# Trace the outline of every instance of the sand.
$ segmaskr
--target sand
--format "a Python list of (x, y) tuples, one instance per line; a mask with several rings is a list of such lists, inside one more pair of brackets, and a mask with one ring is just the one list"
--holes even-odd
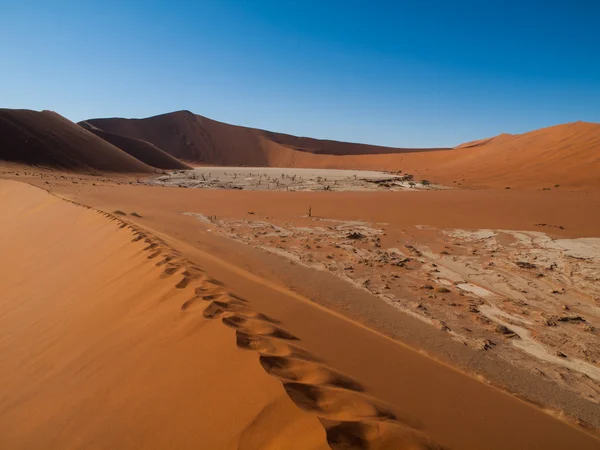
[(122, 150), (146, 164), (155, 168), (174, 170), (191, 169), (190, 166), (180, 161), (154, 145), (145, 141), (125, 136), (109, 133), (98, 129), (86, 122), (79, 123), (79, 125), (99, 137)]
[(51, 111), (41, 111), (0, 109), (0, 160), (46, 167), (73, 170), (88, 173), (94, 173), (100, 171), (138, 173), (153, 173), (154, 169), (127, 153), (56, 113)]
[[(184, 111), (141, 120), (103, 119), (79, 126), (51, 112), (1, 110), (0, 123), (3, 145), (0, 151), (0, 284), (0, 447), (15, 449), (57, 448), (364, 449), (591, 449), (600, 447), (600, 371), (597, 341), (600, 325), (598, 280), (600, 239), (599, 125), (578, 123), (470, 142), (453, 149), (398, 149), (297, 137), (216, 122)], [(236, 166), (186, 168), (210, 162)]]
[(410, 176), (394, 173), (375, 171), (331, 169), (285, 168), (257, 167), (229, 167), (210, 166), (206, 167), (198, 167), (193, 170), (170, 171), (169, 173), (147, 180), (147, 184), (157, 186), (165, 186), (191, 188), (226, 189), (293, 192), (298, 191), (330, 191), (345, 192), (349, 191), (422, 190), (441, 189), (445, 188), (423, 180), (417, 181)]
[[(323, 448), (344, 448), (342, 442), (355, 442), (349, 448), (442, 448), (468, 449), (543, 448), (597, 448), (599, 441), (585, 431), (387, 337), (376, 329), (319, 305), (319, 301), (289, 289), (281, 279), (285, 271), (265, 279), (269, 257), (252, 257), (230, 238), (218, 238), (211, 226), (183, 213), (195, 208), (224, 217), (226, 210), (244, 218), (250, 207), (266, 221), (262, 207), (284, 214), (294, 206), (276, 193), (198, 190), (119, 185), (114, 180), (51, 178), (26, 178), (80, 204), (74, 204), (22, 183), (0, 181), (0, 202), (5, 213), (0, 220), (0, 246), (7, 255), (0, 269), (5, 294), (0, 305), (1, 351), (6, 369), (0, 376), (0, 432), (2, 446), (10, 448)], [(361, 202), (359, 192), (320, 199), (344, 211), (345, 195)], [(322, 294), (336, 297), (336, 285), (318, 283)], [(575, 233), (572, 218), (563, 233)], [(324, 196), (328, 193), (291, 193), (295, 195)], [(294, 273), (303, 274), (304, 268), (291, 266)], [(371, 196), (364, 201), (384, 201)], [(292, 197), (293, 205), (304, 201)]]
[(442, 186), (464, 189), (590, 190), (600, 187), (600, 124), (580, 122), (564, 124), (532, 131), (519, 135), (502, 134), (495, 137), (469, 142), (453, 148), (425, 148), (421, 149), (385, 147), (293, 136), (217, 122), (187, 111), (180, 111), (143, 119), (92, 119), (76, 124), (50, 111), (4, 110), (0, 111), (0, 123), (3, 142), (0, 158), (2, 160), (90, 173), (94, 171), (150, 173), (159, 169), (185, 169), (196, 165), (357, 170), (384, 171), (411, 175), (417, 183), (423, 180)]
[[(161, 244), (103, 214), (59, 200), (43, 191), (18, 183), (1, 181), (0, 197), (3, 213), (0, 223), (0, 247), (5, 257), (0, 265), (2, 288), (0, 339), (3, 369), (0, 379), (0, 447), (5, 448), (279, 448), (283, 439), (292, 448), (325, 448), (325, 433), (315, 416), (308, 415), (292, 404), (277, 378), (269, 377), (261, 367), (255, 352), (237, 349), (235, 330), (202, 316), (202, 307), (211, 304), (195, 297), (194, 290), (200, 288), (221, 298), (221, 287)], [(182, 288), (182, 281), (190, 278), (190, 285)], [(170, 263), (156, 266), (170, 256)]]
[(412, 149), (376, 146), (307, 138), (236, 126), (214, 121), (186, 110), (143, 119), (92, 119), (87, 122), (105, 131), (148, 141), (176, 157), (189, 162), (211, 165), (284, 167), (398, 171), (413, 174), (417, 178), (452, 187), (543, 189), (573, 188), (584, 189), (600, 187), (600, 124), (579, 122), (554, 126), (518, 135), (505, 134), (460, 145), (453, 149)]
[[(217, 121), (186, 111), (178, 111), (142, 119), (104, 118), (88, 119), (86, 122), (100, 129), (108, 132), (144, 140), (152, 143), (178, 158), (187, 161), (214, 165), (245, 166), (272, 166), (277, 153), (291, 159), (297, 153), (313, 157), (315, 162), (320, 160), (317, 155), (331, 156), (342, 155), (381, 155), (405, 152), (435, 150), (433, 149), (409, 149), (378, 146), (299, 137), (257, 129), (233, 125)], [(357, 169), (361, 167), (345, 167)], [(294, 164), (287, 164), (289, 168)]]

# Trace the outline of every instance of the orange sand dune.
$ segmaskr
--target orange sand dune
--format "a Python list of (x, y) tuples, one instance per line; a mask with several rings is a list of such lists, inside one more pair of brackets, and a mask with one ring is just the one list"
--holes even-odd
[(52, 111), (41, 111), (0, 109), (0, 160), (71, 170), (86, 171), (131, 172), (154, 172), (153, 168), (145, 164), (90, 132)]
[(39, 189), (19, 183), (0, 180), (0, 248), (1, 252), (0, 347), (4, 369), (0, 374), (0, 446), (4, 448), (108, 448), (313, 449), (390, 449), (597, 449), (599, 440), (525, 403), (435, 361), (407, 347), (329, 311), (273, 283), (253, 275), (217, 256), (194, 248), (170, 236), (151, 233), (122, 219), (122, 214), (106, 214), (61, 200)]
[(175, 158), (152, 144), (141, 140), (111, 133), (105, 132), (86, 122), (81, 122), (80, 125), (92, 133), (124, 151), (144, 163), (156, 168), (163, 169), (191, 169), (191, 167)]
[(492, 138), (466, 143), (452, 149), (410, 149), (383, 147), (298, 137), (221, 123), (184, 111), (180, 111), (144, 119), (92, 119), (87, 122), (105, 131), (148, 141), (178, 158), (195, 163), (225, 165), (391, 170), (415, 174), (420, 178), (448, 185), (499, 188), (511, 187), (538, 188), (555, 186), (583, 188), (600, 187), (600, 124), (578, 122), (546, 128), (519, 135), (503, 134)]
[[(465, 184), (481, 186), (544, 187), (552, 187), (556, 184), (577, 187), (600, 187), (600, 124), (577, 122), (537, 130), (519, 135), (500, 135), (478, 146), (453, 151), (454, 158), (439, 154), (433, 157), (430, 171), (438, 177), (449, 181), (450, 177), (459, 175), (465, 179)], [(406, 163), (412, 163), (408, 157)]]
[(467, 142), (459, 145), (454, 148), (468, 148), (477, 147), (489, 144), (491, 142), (497, 143), (501, 141), (510, 140), (514, 135), (507, 133), (502, 133), (502, 134), (489, 138)]
[(196, 115), (188, 111), (179, 111), (143, 119), (124, 119), (120, 118), (90, 119), (85, 122), (105, 131), (148, 141), (161, 148), (177, 158), (197, 163), (223, 165), (266, 166), (273, 165), (271, 151), (271, 147), (284, 154), (305, 153), (314, 164), (319, 164), (320, 158), (315, 155), (358, 155), (387, 154), (418, 151), (427, 151), (433, 149), (405, 149), (316, 139), (301, 137), (227, 124)]
[(235, 344), (235, 331), (214, 320), (205, 319), (196, 310), (194, 288), (183, 288), (181, 281), (193, 276), (195, 285), (218, 291), (218, 287), (174, 254), (169, 265), (155, 265), (167, 257), (160, 242), (149, 243), (115, 221), (93, 211), (58, 199), (43, 191), (20, 183), (0, 181), (0, 247), (3, 258), (0, 262), (0, 354), (3, 360), (0, 375), (0, 447), (8, 449), (49, 449), (194, 448), (221, 449), (294, 448), (326, 449), (324, 429), (315, 417), (303, 413), (289, 399), (278, 380), (266, 374), (258, 362), (256, 353), (239, 350)]
[(520, 135), (502, 135), (479, 142), (472, 142), (447, 151), (414, 152), (384, 155), (315, 156), (299, 152), (284, 151), (274, 146), (269, 147), (271, 165), (280, 166), (344, 168), (355, 168), (381, 170), (400, 170), (417, 175), (419, 179), (425, 179), (450, 186), (532, 188), (551, 188), (557, 184), (562, 187), (591, 188), (600, 188), (600, 124), (578, 122), (538, 130)]

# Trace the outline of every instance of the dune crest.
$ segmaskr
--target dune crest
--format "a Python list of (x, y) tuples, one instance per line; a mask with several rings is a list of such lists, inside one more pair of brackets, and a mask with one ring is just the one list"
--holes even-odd
[[(360, 383), (321, 364), (318, 359), (301, 348), (301, 342), (275, 319), (253, 310), (249, 301), (233, 293), (163, 241), (113, 215), (61, 200), (43, 191), (20, 183), (1, 181), (0, 202), (7, 213), (0, 222), (3, 249), (22, 249), (15, 259), (0, 266), (7, 293), (0, 306), (17, 305), (0, 318), (3, 338), (0, 342), (7, 368), (0, 380), (5, 395), (1, 409), (3, 441), (12, 448), (30, 448), (49, 443), (56, 447), (119, 448), (131, 445), (142, 447), (166, 445), (184, 448), (201, 445), (216, 448), (262, 449), (267, 448), (330, 449), (355, 448), (383, 449), (396, 444), (422, 449), (442, 448), (364, 392)], [(161, 430), (159, 437), (148, 431), (156, 427)], [(39, 222), (45, 223), (43, 233), (37, 230)], [(25, 420), (32, 409), (39, 413)], [(236, 339), (227, 339), (234, 329)], [(52, 264), (57, 258), (66, 264)], [(63, 227), (64, 217), (71, 218)]]
[(152, 173), (154, 169), (99, 137), (52, 111), (41, 111), (0, 109), (0, 160), (54, 168), (81, 171), (131, 172), (144, 173)]
[[(139, 229), (126, 224), (114, 216), (62, 201), (43, 191), (21, 183), (0, 181), (0, 200), (4, 213), (0, 219), (0, 249), (14, 257), (0, 261), (3, 294), (0, 303), (0, 345), (4, 369), (0, 378), (0, 436), (4, 448), (214, 448), (233, 449), (250, 427), (266, 441), (277, 438), (296, 443), (291, 448), (326, 449), (325, 433), (317, 418), (302, 413), (289, 399), (278, 381), (265, 373), (253, 352), (241, 352), (235, 345), (235, 332), (215, 321), (203, 319), (201, 315), (181, 312), (180, 306), (194, 296), (194, 283), (211, 290), (221, 290), (197, 267)], [(275, 403), (284, 418), (276, 422), (282, 429), (272, 429), (270, 421), (252, 425), (264, 409)]]
[(101, 130), (86, 122), (82, 122), (78, 124), (92, 133), (122, 150), (139, 160), (148, 165), (156, 168), (170, 170), (182, 170), (191, 169), (190, 166), (177, 159), (150, 143), (137, 139), (106, 132)]
[(125, 119), (121, 118), (89, 119), (86, 122), (102, 130), (121, 135), (132, 137), (150, 142), (178, 158), (195, 163), (219, 165), (268, 166), (278, 164), (273, 160), (272, 149), (289, 156), (299, 153), (304, 154), (316, 165), (323, 158), (331, 158), (342, 155), (383, 155), (399, 153), (428, 151), (434, 149), (407, 149), (343, 142), (302, 137), (234, 125), (216, 121), (185, 111), (178, 111), (143, 119)]
[(415, 174), (419, 178), (447, 185), (492, 188), (518, 187), (531, 188), (552, 188), (556, 185), (579, 188), (600, 188), (600, 124), (579, 122), (546, 128), (518, 135), (503, 134), (490, 138), (465, 143), (454, 148), (430, 149), (413, 149), (385, 147), (299, 137), (221, 123), (184, 110), (143, 119), (91, 119), (86, 122), (104, 131), (147, 141), (176, 157), (197, 164), (239, 166), (256, 166), (386, 170)]

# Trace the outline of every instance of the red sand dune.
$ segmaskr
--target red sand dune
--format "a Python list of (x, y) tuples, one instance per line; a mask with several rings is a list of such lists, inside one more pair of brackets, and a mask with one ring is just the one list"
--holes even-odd
[(152, 172), (153, 168), (56, 113), (51, 111), (41, 111), (0, 109), (0, 160), (71, 170), (95, 170), (113, 172)]
[(148, 141), (176, 157), (201, 164), (256, 166), (399, 170), (416, 174), (419, 178), (450, 185), (503, 188), (507, 186), (533, 188), (550, 187), (557, 185), (581, 188), (600, 187), (600, 124), (579, 122), (555, 126), (518, 135), (502, 134), (492, 138), (466, 143), (451, 149), (406, 149), (365, 145), (298, 137), (221, 123), (183, 111), (142, 119), (93, 119), (88, 122), (106, 131)]
[(577, 122), (537, 130), (519, 135), (504, 134), (485, 140), (467, 143), (450, 150), (430, 151), (416, 151), (391, 154), (334, 156), (328, 155), (314, 155), (282, 148), (272, 143), (268, 146), (271, 166), (345, 168), (384, 170), (401, 170), (406, 173), (413, 173), (420, 179), (427, 179), (441, 184), (499, 188), (542, 188), (557, 185), (574, 188), (600, 188), (600, 124)]
[[(150, 142), (178, 158), (198, 163), (228, 165), (266, 166), (273, 165), (272, 147), (282, 154), (294, 154), (299, 151), (307, 153), (311, 156), (320, 155), (369, 155), (431, 150), (433, 149), (404, 149), (299, 137), (222, 123), (185, 111), (178, 111), (144, 119), (123, 119), (119, 118), (91, 119), (87, 122), (105, 131), (137, 138)], [(320, 158), (315, 158), (316, 165)]]
[[(46, 191), (21, 183), (0, 179), (0, 246), (8, 256), (0, 259), (0, 356), (0, 447), (12, 449), (72, 449), (156, 448), (245, 450), (406, 449), (422, 450), (589, 449), (598, 449), (598, 439), (588, 433), (370, 329), (322, 307), (315, 302), (272, 281), (249, 272), (229, 261), (233, 242), (228, 242), (226, 252), (206, 252), (168, 234), (151, 232), (120, 214), (112, 214), (59, 198)], [(186, 197), (212, 191), (189, 189), (180, 190), (128, 186), (107, 186), (104, 192), (121, 197), (133, 196), (136, 206), (143, 206), (142, 222), (155, 217), (153, 225), (182, 223), (175, 231), (201, 240), (206, 234), (179, 212), (173, 222), (160, 199), (171, 198), (180, 206)], [(159, 203), (151, 201), (150, 191), (158, 192)], [(208, 232), (212, 246), (219, 242)], [(334, 292), (323, 286), (325, 295)], [(101, 195), (100, 186), (91, 191)]]
[(405, 162), (419, 169), (429, 166), (431, 175), (447, 182), (465, 179), (465, 184), (478, 186), (515, 187), (551, 187), (557, 184), (572, 187), (600, 187), (600, 124), (580, 122), (576, 122), (541, 129), (518, 135), (503, 134), (481, 143), (464, 148), (457, 148), (448, 154), (418, 155), (421, 159), (406, 157)]
[(482, 139), (468, 142), (461, 144), (454, 148), (467, 148), (480, 147), (489, 144), (493, 141), (495, 144), (501, 141), (511, 140), (515, 135), (507, 133), (502, 133), (502, 134), (489, 138)]
[(426, 179), (442, 184), (453, 186), (504, 188), (539, 188), (556, 186), (578, 188), (600, 188), (600, 124), (577, 122), (537, 130), (519, 135), (503, 134), (493, 138), (464, 144), (451, 150), (409, 152), (390, 154), (356, 155), (333, 156), (329, 155), (314, 155), (284, 148), (272, 142), (267, 145), (270, 165), (275, 166), (371, 169), (376, 170), (399, 170), (416, 175), (418, 179)]
[(557, 185), (564, 188), (600, 188), (600, 124), (579, 122), (555, 126), (517, 135), (504, 134), (491, 138), (465, 143), (453, 149), (403, 149), (298, 137), (221, 123), (183, 111), (142, 119), (94, 119), (80, 123), (87, 131), (51, 111), (0, 110), (0, 159), (73, 170), (90, 169), (119, 172), (151, 172), (151, 166), (164, 169), (183, 169), (189, 167), (175, 158), (193, 163), (240, 166), (302, 167), (389, 170), (415, 174), (419, 178), (446, 185), (501, 188), (551, 188)]
[(86, 122), (82, 122), (78, 124), (97, 136), (117, 147), (139, 160), (153, 167), (161, 169), (191, 169), (190, 166), (175, 158), (161, 149), (150, 143), (142, 140), (103, 131)]

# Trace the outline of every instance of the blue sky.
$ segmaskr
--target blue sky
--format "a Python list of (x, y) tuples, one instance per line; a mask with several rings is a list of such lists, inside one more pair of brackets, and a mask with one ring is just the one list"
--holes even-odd
[(95, 117), (145, 117), (184, 108), (220, 121), (300, 135), (394, 146), (448, 146), (505, 132), (518, 133), (550, 125), (579, 120), (600, 122), (600, 5), (599, 1), (425, 0), (390, 1), (286, 0), (171, 0), (107, 0), (94, 2), (83, 0), (0, 0), (0, 107), (52, 109), (74, 121)]

